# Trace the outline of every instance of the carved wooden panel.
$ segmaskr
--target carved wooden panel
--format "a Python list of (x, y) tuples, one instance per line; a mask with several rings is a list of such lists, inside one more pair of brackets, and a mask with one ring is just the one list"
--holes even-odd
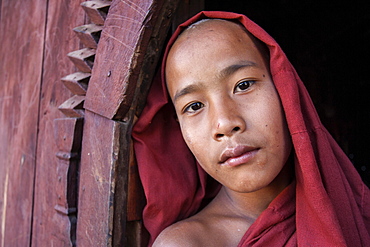
[(110, 5), (110, 1), (105, 0), (93, 0), (91, 1), (87, 1), (82, 3), (81, 5), (89, 17), (92, 22), (98, 25), (103, 25), (107, 15)]
[[(179, 1), (175, 0), (171, 1), (167, 0), (150, 1), (139, 0), (134, 2), (130, 1), (113, 1), (101, 35), (99, 45), (97, 51), (99, 59), (96, 58), (95, 65), (96, 71), (92, 77), (90, 85), (86, 95), (85, 108), (97, 113), (110, 119), (122, 119), (127, 113), (132, 104), (138, 81), (148, 80), (154, 73), (161, 47), (158, 42), (160, 37), (165, 37), (168, 29), (166, 28), (174, 13), (174, 6)], [(146, 70), (148, 74), (143, 77), (142, 70), (143, 60), (146, 67), (151, 66), (151, 69)]]
[(70, 98), (62, 104), (59, 106), (59, 110), (65, 114), (68, 117), (76, 118), (81, 117), (83, 118), (84, 116), (84, 112), (83, 105), (85, 97), (86, 96), (75, 95), (74, 96)]
[(94, 24), (86, 24), (88, 25), (83, 25), (75, 28), (72, 30), (74, 30), (81, 41), (86, 47), (96, 49), (99, 41), (102, 29), (102, 26)]
[[(56, 149), (55, 153), (56, 163), (51, 177), (57, 178), (53, 182), (54, 186), (52, 190), (53, 194), (49, 204), (53, 204), (54, 214), (53, 218), (59, 222), (59, 232), (56, 236), (63, 235), (52, 239), (55, 246), (76, 246), (76, 233), (78, 206), (78, 178), (81, 153), (84, 117), (85, 113), (83, 106), (86, 92), (89, 83), (91, 70), (94, 64), (95, 51), (99, 38), (102, 27), (95, 24), (87, 24), (73, 28), (74, 34), (71, 26), (67, 26), (70, 35), (74, 35), (73, 39), (77, 45), (80, 41), (86, 48), (71, 51), (79, 46), (69, 47), (62, 56), (74, 63), (69, 63), (69, 67), (75, 67), (80, 71), (64, 76), (61, 80), (67, 89), (74, 95), (59, 105), (58, 109), (66, 116), (63, 118), (54, 119), (53, 124)], [(84, 12), (77, 2), (74, 7), (80, 9), (79, 16), (81, 20), (85, 19)], [(54, 226), (51, 232), (58, 232), (58, 227)], [(38, 245), (40, 239), (34, 238), (34, 244)], [(106, 1), (105, 7), (109, 8), (110, 2)], [(84, 24), (83, 22), (77, 23), (75, 22), (71, 25)], [(59, 78), (63, 75), (58, 74)]]
[(95, 53), (95, 49), (89, 48), (83, 48), (83, 49), (75, 51), (68, 53), (68, 56), (77, 68), (82, 72), (90, 73), (94, 63)]
[[(45, 42), (43, 53), (44, 60), (41, 64), (43, 65), (41, 89), (38, 93), (41, 97), (39, 103), (40, 112), (39, 116), (38, 147), (36, 159), (36, 173), (33, 217), (32, 238), (25, 246), (73, 246), (75, 235), (74, 223), (76, 216), (76, 196), (77, 189), (72, 187), (77, 186), (76, 179), (79, 158), (77, 154), (76, 141), (69, 136), (81, 127), (81, 121), (77, 119), (65, 120), (54, 120), (63, 118), (64, 114), (58, 110), (58, 106), (73, 95), (59, 80), (68, 74), (76, 72), (75, 66), (66, 55), (71, 51), (81, 49), (80, 43), (72, 29), (77, 26), (84, 24), (85, 19), (84, 12), (80, 5), (81, 1), (63, 0), (44, 1), (48, 9), (47, 14)], [(38, 8), (29, 10), (38, 15)], [(27, 21), (33, 22), (32, 18)]]
[[(131, 151), (131, 130), (135, 115), (143, 107), (145, 100), (145, 96), (155, 72), (158, 61), (171, 19), (178, 1), (124, 1), (113, 1), (104, 25), (96, 52), (91, 78), (87, 91), (84, 105), (85, 111), (85, 122), (81, 166), (79, 209), (77, 231), (77, 244), (84, 246), (88, 246), (95, 242), (105, 246), (144, 246), (147, 241), (145, 231), (142, 224), (141, 212), (145, 202), (135, 162), (134, 155)], [(87, 198), (98, 202), (94, 204), (88, 203)], [(105, 198), (110, 203), (105, 203), (97, 198)]]
[[(59, 238), (55, 243), (58, 246), (75, 246), (77, 241), (76, 236), (76, 232), (78, 208), (78, 192), (80, 161), (81, 155), (83, 127), (85, 114), (84, 107), (84, 99), (91, 75), (91, 70), (94, 64), (95, 50), (98, 43), (102, 27), (96, 24), (90, 23), (73, 28), (75, 35), (74, 40), (78, 43), (78, 38), (85, 47), (81, 49), (66, 52), (64, 55), (70, 59), (74, 64), (70, 63), (70, 67), (74, 66), (80, 71), (64, 76), (61, 80), (65, 86), (74, 95), (60, 104), (58, 108), (66, 117), (54, 119), (54, 128), (56, 149), (55, 156), (57, 160), (53, 176), (56, 177), (55, 184), (53, 191), (54, 197), (52, 201), (54, 210), (58, 215), (53, 217), (59, 220), (61, 228), (67, 230), (68, 234), (64, 234), (64, 239)], [(108, 11), (110, 5), (110, 1), (104, 1), (104, 11)], [(76, 6), (80, 11), (80, 18), (84, 19), (83, 9), (79, 5)], [(106, 202), (103, 197), (97, 200)], [(72, 31), (72, 27), (68, 26), (70, 34)], [(90, 1), (93, 6), (95, 1)], [(81, 5), (87, 5), (84, 1)], [(34, 238), (34, 244), (38, 240)], [(57, 227), (54, 231), (58, 230)]]
[(91, 74), (89, 73), (79, 72), (77, 72), (66, 76), (61, 79), (64, 84), (73, 94), (78, 95), (85, 95), (87, 89)]

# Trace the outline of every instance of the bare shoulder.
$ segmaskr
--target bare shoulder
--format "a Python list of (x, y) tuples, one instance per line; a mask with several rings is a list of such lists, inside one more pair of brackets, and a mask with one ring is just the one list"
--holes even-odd
[(153, 247), (165, 247), (163, 246), (169, 247), (174, 246), (178, 247), (185, 246), (202, 246), (202, 237), (200, 233), (204, 232), (204, 226), (202, 222), (196, 219), (189, 218), (185, 220), (178, 222), (168, 227), (164, 230), (161, 233), (154, 242)]

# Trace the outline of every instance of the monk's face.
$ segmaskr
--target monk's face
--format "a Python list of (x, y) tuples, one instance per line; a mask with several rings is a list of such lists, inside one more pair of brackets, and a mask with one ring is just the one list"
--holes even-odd
[(166, 78), (168, 90), (174, 104), (181, 128), (182, 133), (186, 143), (204, 170), (226, 187), (235, 191), (244, 192), (256, 191), (270, 185), (281, 171), (287, 160), (291, 149), (291, 143), (279, 97), (274, 86), (268, 69), (261, 54), (249, 36), (237, 25), (227, 21), (214, 20), (204, 22), (184, 32), (177, 40), (171, 49), (166, 63)]

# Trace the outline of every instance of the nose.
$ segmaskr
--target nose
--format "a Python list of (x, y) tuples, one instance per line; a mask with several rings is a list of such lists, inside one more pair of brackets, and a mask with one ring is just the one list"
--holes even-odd
[(216, 141), (220, 141), (226, 137), (230, 137), (240, 132), (243, 132), (246, 128), (246, 122), (237, 106), (231, 102), (227, 100), (223, 100), (221, 105), (218, 104), (217, 107), (214, 107), (212, 115), (213, 115), (212, 126), (213, 124), (213, 137)]

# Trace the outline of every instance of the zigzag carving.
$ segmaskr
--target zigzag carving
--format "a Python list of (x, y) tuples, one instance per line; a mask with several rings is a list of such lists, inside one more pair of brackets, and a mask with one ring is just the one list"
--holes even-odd
[(57, 203), (54, 208), (60, 214), (64, 215), (70, 219), (70, 239), (73, 246), (75, 246), (78, 196), (78, 169), (80, 161), (84, 114), (83, 104), (91, 75), (91, 70), (94, 64), (95, 52), (100, 38), (100, 34), (111, 3), (111, 1), (94, 0), (81, 3), (82, 7), (90, 19), (95, 24), (89, 24), (80, 26), (73, 29), (79, 39), (85, 48), (71, 52), (67, 55), (79, 71), (66, 76), (61, 79), (64, 84), (74, 95), (59, 106), (58, 109), (67, 117), (54, 120), (54, 128), (56, 145), (58, 149), (56, 155), (57, 161), (58, 184), (56, 189)]

